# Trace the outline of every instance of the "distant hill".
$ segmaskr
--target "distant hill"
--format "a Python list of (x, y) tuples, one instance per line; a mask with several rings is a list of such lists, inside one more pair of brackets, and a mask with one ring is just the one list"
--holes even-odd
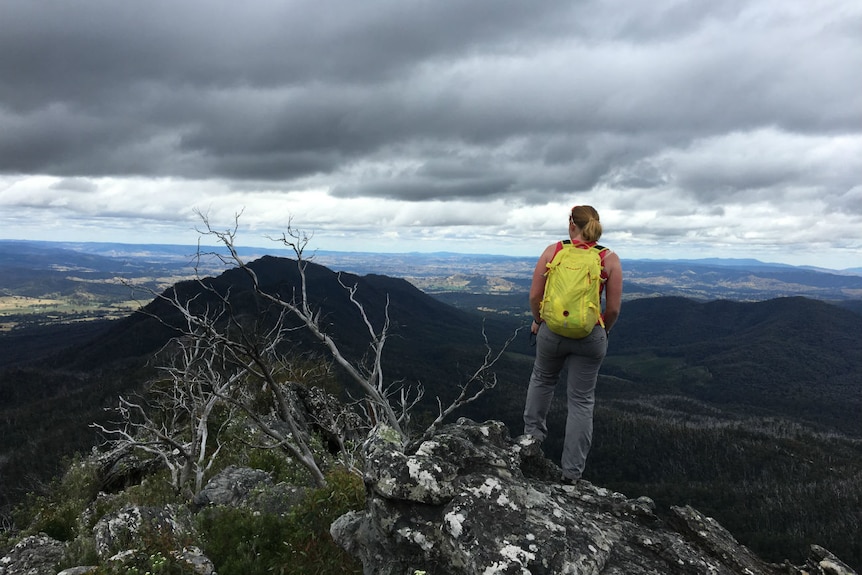
[[(620, 320), (612, 335), (611, 354), (628, 359), (608, 362), (606, 370), (622, 377), (656, 389), (650, 393), (678, 393), (714, 404), (763, 415), (779, 415), (862, 438), (862, 317), (824, 302), (798, 297), (751, 303), (717, 301), (700, 303), (680, 298), (654, 298), (627, 302)], [(656, 356), (679, 361), (675, 367), (678, 377), (669, 378), (665, 372), (654, 378), (644, 369)]]
[[(128, 296), (128, 288), (112, 280), (124, 278), (147, 287), (166, 287), (197, 271), (216, 276), (226, 268), (212, 257), (196, 258), (197, 246), (56, 242), (28, 242), (0, 240), (0, 293), (39, 297), (51, 293), (97, 292), (105, 298), (110, 293), (119, 298)], [(831, 270), (761, 262), (753, 259), (633, 260), (622, 257), (626, 281), (624, 298), (631, 299), (647, 297), (678, 296), (701, 300), (726, 299), (741, 301), (759, 301), (778, 297), (801, 296), (858, 306), (862, 299), (862, 273), (858, 270)], [(536, 258), (470, 254), (436, 253), (382, 254), (351, 252), (317, 251), (309, 255), (316, 264), (362, 276), (376, 274), (406, 279), (427, 293), (456, 295), (506, 295), (525, 293), (528, 288)], [(266, 255), (292, 257), (292, 251), (274, 248), (240, 248), (239, 253), (249, 261)], [(220, 251), (213, 247), (202, 247), (202, 251)]]
[[(323, 323), (328, 324), (331, 335), (358, 358), (367, 352), (368, 331), (341, 282), (349, 286), (357, 285), (356, 297), (366, 310), (373, 326), (383, 325), (385, 308), (388, 300), (389, 310), (392, 354), (424, 362), (420, 349), (424, 348), (427, 354), (436, 354), (439, 350), (471, 341), (473, 345), (481, 343), (481, 320), (471, 314), (466, 314), (423, 293), (405, 280), (377, 275), (356, 276), (348, 273), (339, 274), (315, 263), (307, 263), (306, 278), (311, 306), (323, 310)], [(181, 319), (167, 303), (157, 298), (136, 313), (116, 322), (105, 335), (69, 352), (59, 360), (77, 368), (90, 369), (104, 362), (104, 358), (134, 358), (149, 357), (175, 334), (152, 316), (158, 316), (165, 322), (181, 323)], [(242, 270), (231, 269), (216, 277), (203, 278), (203, 282), (223, 294), (230, 293), (238, 313), (265, 316), (276, 312), (267, 303), (251, 298), (249, 277)], [(300, 283), (295, 260), (265, 256), (250, 264), (264, 289), (290, 299)], [(182, 300), (194, 298), (200, 306), (212, 305), (216, 302), (193, 281), (182, 281), (165, 292), (169, 298), (176, 291)], [(300, 331), (296, 335), (300, 343), (316, 345)]]

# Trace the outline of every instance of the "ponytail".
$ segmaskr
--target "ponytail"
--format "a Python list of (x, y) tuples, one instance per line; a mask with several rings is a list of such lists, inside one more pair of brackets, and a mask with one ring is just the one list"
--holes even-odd
[(590, 242), (594, 242), (599, 240), (602, 234), (602, 225), (601, 225), (598, 212), (591, 206), (582, 206), (574, 206), (571, 211), (571, 221), (580, 228), (583, 240)]

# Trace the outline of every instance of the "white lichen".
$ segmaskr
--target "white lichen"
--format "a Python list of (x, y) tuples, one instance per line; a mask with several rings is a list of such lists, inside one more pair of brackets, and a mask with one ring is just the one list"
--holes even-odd
[(507, 543), (500, 551), (501, 555), (509, 559), (518, 563), (523, 564), (530, 561), (535, 560), (535, 554), (527, 551), (518, 546)]
[[(418, 486), (430, 492), (435, 493), (440, 491), (440, 487), (435, 476), (427, 469), (423, 467), (422, 463), (411, 458), (407, 460), (407, 467), (410, 477), (416, 481)], [(431, 468), (439, 473), (440, 469), (437, 465)]]
[(412, 542), (420, 546), (422, 550), (427, 552), (433, 549), (434, 545), (424, 534), (406, 527), (403, 527), (397, 531), (399, 535)]
[(499, 553), (505, 559), (502, 561), (496, 561), (483, 570), (483, 575), (494, 575), (505, 572), (510, 572), (511, 567), (516, 566), (520, 566), (520, 571), (523, 575), (527, 575), (531, 572), (525, 566), (525, 564), (535, 560), (536, 556), (535, 553), (530, 552), (508, 542), (504, 541)]
[(456, 539), (460, 537), (463, 532), (463, 524), (466, 518), (462, 513), (454, 511), (447, 513), (444, 517), (444, 521), (450, 534)]
[(500, 494), (496, 502), (499, 505), (503, 507), (508, 507), (514, 511), (518, 511), (518, 506), (508, 498), (507, 494)]
[(480, 496), (490, 497), (495, 491), (500, 490), (501, 486), (498, 480), (492, 477), (488, 477), (481, 486), (472, 490), (475, 495)]
[(416, 451), (416, 455), (425, 457), (432, 456), (435, 450), (439, 445), (437, 441), (429, 440), (422, 443)]

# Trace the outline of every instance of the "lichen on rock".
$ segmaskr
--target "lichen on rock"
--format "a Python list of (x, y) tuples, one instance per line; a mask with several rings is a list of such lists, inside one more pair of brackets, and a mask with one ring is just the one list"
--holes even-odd
[(574, 486), (559, 484), (560, 470), (543, 456), (539, 442), (527, 435), (512, 439), (501, 422), (477, 423), (464, 419), (440, 428), (434, 436), (406, 454), (402, 443), (388, 440), (384, 428), (367, 439), (364, 476), (367, 489), (366, 510), (347, 514), (334, 523), (330, 533), (339, 544), (363, 563), (365, 574), (400, 575), (407, 573), (482, 575), (518, 573), (533, 575), (625, 575), (709, 573), (717, 575), (852, 574), (852, 570), (840, 571), (843, 565), (827, 551), (815, 552), (805, 566), (773, 565), (759, 559), (713, 520), (688, 507), (672, 509), (673, 521), (662, 521), (655, 515), (655, 504), (647, 497), (632, 498), (582, 481)]

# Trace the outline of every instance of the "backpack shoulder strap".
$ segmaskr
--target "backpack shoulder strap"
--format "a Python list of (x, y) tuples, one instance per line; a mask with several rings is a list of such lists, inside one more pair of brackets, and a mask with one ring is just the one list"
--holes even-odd
[(556, 256), (562, 249), (564, 245), (568, 245), (571, 244), (571, 240), (567, 239), (567, 240), (558, 241), (555, 247), (555, 249), (553, 255), (552, 254), (551, 260), (553, 260)]
[(596, 244), (598, 245), (593, 246), (593, 249), (597, 250), (599, 254), (603, 267), (604, 265), (604, 258), (612, 251), (607, 247), (603, 246)]

